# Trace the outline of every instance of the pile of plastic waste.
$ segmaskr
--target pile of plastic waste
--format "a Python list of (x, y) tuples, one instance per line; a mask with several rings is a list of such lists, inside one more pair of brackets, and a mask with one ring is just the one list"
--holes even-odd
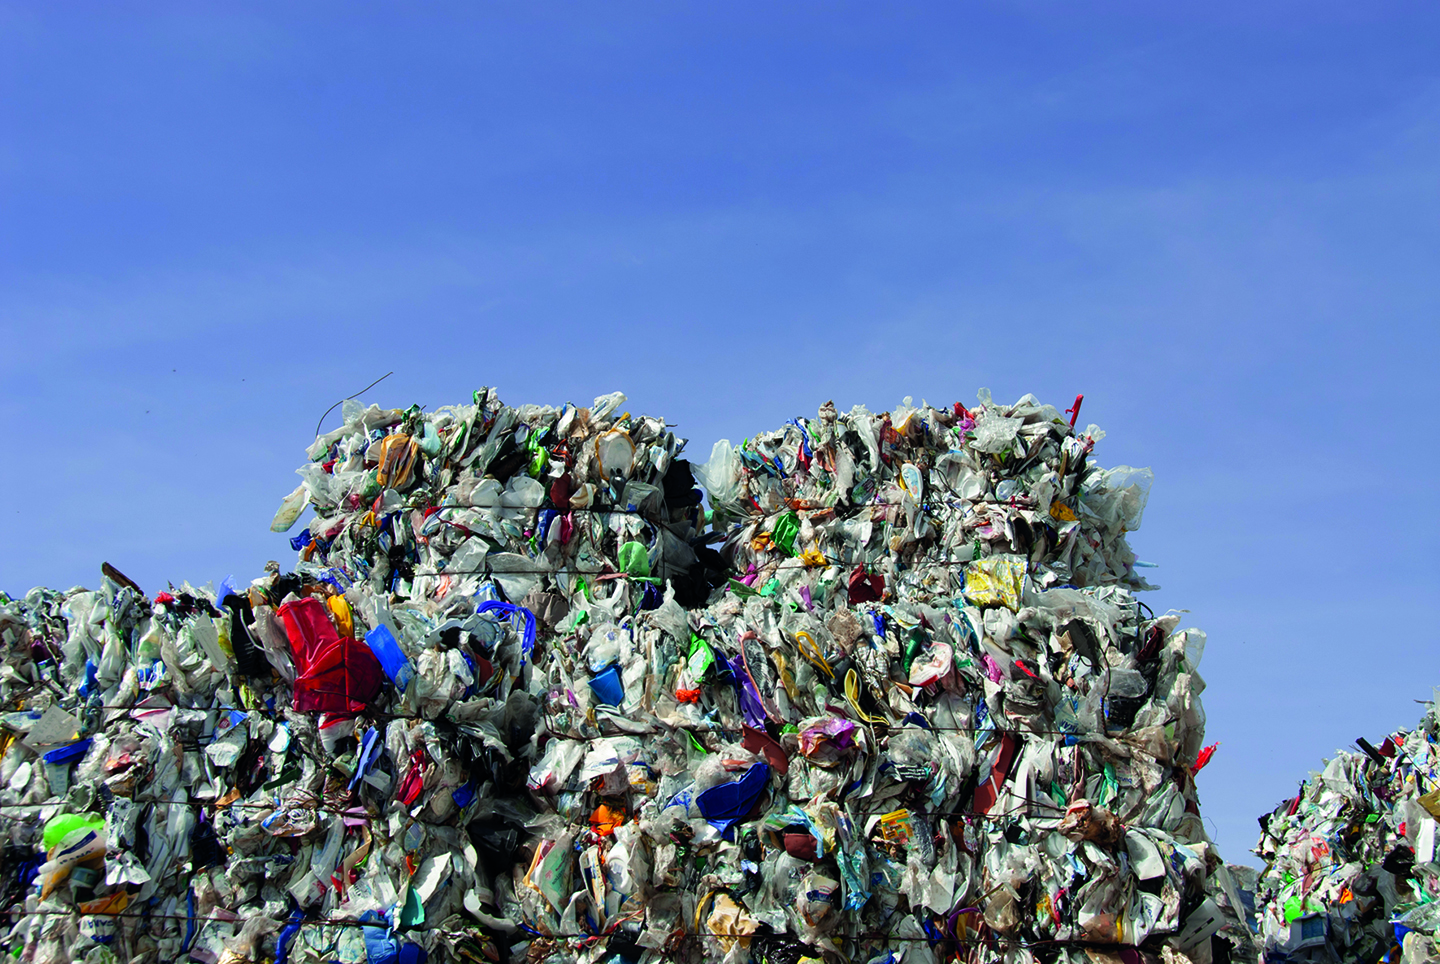
[(4, 753), (0, 766), (0, 820), (7, 832), (3, 903), (11, 946), (27, 961), (587, 961), (863, 962), (1224, 960), (1250, 951), (1237, 893), (1200, 820), (1194, 777), (1208, 759), (1197, 670), (1205, 636), (1136, 600), (1146, 586), (1125, 535), (1139, 527), (1150, 473), (1098, 467), (1091, 454), (1102, 434), (1027, 396), (1014, 405), (901, 406), (883, 415), (830, 405), (691, 466), (663, 419), (630, 415), (619, 392), (582, 407), (506, 406), (486, 390), (470, 404), (430, 412), (344, 405), (343, 426), (317, 439), (271, 529), (294, 530), (298, 562), (241, 585), (171, 587), (151, 598), (109, 566), (98, 591), (36, 591), (0, 606)]
[(1360, 752), (1340, 751), (1302, 785), (1297, 795), (1261, 818), (1262, 835), (1255, 851), (1266, 863), (1258, 881), (1256, 913), (1268, 960), (1440, 962), (1440, 864), (1437, 860), (1436, 829), (1440, 813), (1440, 717), (1432, 702), (1415, 731), (1395, 731), (1377, 745), (1360, 738)]

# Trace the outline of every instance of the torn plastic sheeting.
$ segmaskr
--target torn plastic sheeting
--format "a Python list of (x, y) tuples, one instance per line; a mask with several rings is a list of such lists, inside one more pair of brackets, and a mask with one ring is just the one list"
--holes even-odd
[(1025, 559), (1012, 556), (999, 556), (975, 561), (965, 568), (964, 596), (967, 602), (975, 606), (1002, 605), (1014, 611), (1019, 609), (1027, 565)]
[(767, 764), (756, 763), (745, 771), (739, 779), (711, 787), (696, 796), (695, 805), (705, 819), (720, 830), (725, 839), (730, 839), (731, 828), (751, 811), (767, 785), (771, 771)]
[(762, 756), (773, 769), (782, 776), (787, 775), (789, 768), (789, 758), (783, 747), (763, 731), (746, 725), (743, 729), (743, 737), (742, 744), (745, 749)]
[(277, 611), (284, 622), (294, 651), (298, 673), (295, 683), (294, 704), (296, 709), (309, 712), (358, 713), (371, 703), (380, 691), (382, 671), (373, 651), (351, 638), (340, 636), (329, 620), (326, 608), (313, 597), (282, 604)]
[(388, 627), (382, 624), (371, 629), (365, 636), (365, 641), (375, 655), (386, 675), (401, 693), (405, 691), (414, 675), (413, 667)]

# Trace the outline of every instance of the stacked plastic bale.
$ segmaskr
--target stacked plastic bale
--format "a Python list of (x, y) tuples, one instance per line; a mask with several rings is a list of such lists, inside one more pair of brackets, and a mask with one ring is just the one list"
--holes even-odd
[[(476, 404), (429, 414), (346, 405), (344, 428), (317, 442), (300, 487), (283, 505), (272, 528), (286, 530), (309, 504), (316, 520), (293, 544), (302, 557), (294, 572), (271, 571), (248, 587), (179, 588), (150, 599), (111, 569), (98, 591), (36, 592), (5, 607), (7, 733), (0, 807), (17, 856), (7, 877), (12, 944), (39, 960), (179, 959), (391, 960), (428, 952), (455, 959), (496, 953), (494, 938), (517, 928), (492, 916), (491, 875), (508, 873), (532, 811), (526, 786), (539, 703), (530, 692), (536, 631), (565, 615), (563, 597), (536, 592), (550, 523), (558, 536), (621, 517), (608, 538), (597, 532), (578, 572), (653, 569), (649, 594), (658, 605), (662, 579), (692, 602), (711, 593), (704, 546), (689, 547), (701, 497), (683, 464), (671, 466), (679, 444), (658, 419), (639, 420), (601, 438), (602, 477), (624, 459), (627, 504), (602, 482), (563, 490), (543, 471), (552, 452), (564, 462), (565, 438), (588, 439), (621, 395), (582, 409), (511, 409), (480, 395)], [(651, 553), (622, 537), (645, 513), (672, 535)], [(550, 447), (526, 441), (526, 427), (544, 422)], [(566, 591), (585, 592), (579, 575)]]
[[(722, 442), (701, 472), (726, 543), (721, 557), (692, 562), (710, 540), (686, 492), (631, 455), (660, 433), (650, 420), (609, 420), (621, 402), (611, 397), (586, 410), (493, 411), (473, 477), (489, 494), (427, 492), (389, 505), (412, 518), (396, 544), (376, 543), (340, 566), (403, 590), (412, 615), (428, 607), (424, 580), (468, 575), (482, 549), (469, 539), (489, 528), (483, 567), (507, 596), (543, 613), (530, 688), (543, 705), (528, 788), (544, 812), (509, 889), (498, 883), (496, 910), (543, 936), (530, 951), (575, 954), (600, 935), (645, 949), (699, 953), (811, 954), (841, 938), (868, 955), (976, 946), (983, 936), (1004, 954), (1062, 953), (1068, 941), (1141, 943), (1167, 933), (1203, 959), (1217, 908), (1202, 903), (1216, 866), (1198, 821), (1189, 770), (1201, 760), (1197, 633), (1174, 633), (1177, 617), (1144, 618), (1127, 589), (1142, 587), (1123, 535), (1139, 523), (1148, 475), (1087, 466), (1098, 430), (1077, 437), (1054, 411), (1024, 399), (1018, 406), (838, 413), (832, 407), (734, 451)], [(346, 556), (344, 512), (313, 527), (328, 565)], [(658, 591), (666, 570), (686, 576), (681, 605)], [(435, 535), (457, 522), (465, 542), (427, 543), (421, 511)], [(435, 649), (412, 631), (400, 643), (422, 664)], [(378, 473), (386, 460), (384, 436), (362, 442)], [(1032, 884), (1038, 866), (1053, 870), (1042, 892)], [(714, 574), (729, 564), (737, 578), (719, 587)], [(1065, 853), (1041, 858), (1040, 836)], [(1100, 860), (1099, 874), (1072, 851)], [(549, 499), (527, 477), (547, 479)]]
[[(1177, 628), (1178, 616), (1147, 617), (1130, 592), (1143, 586), (1123, 534), (1138, 527), (1149, 479), (1146, 472), (1098, 469), (1089, 460), (1099, 429), (1077, 434), (1050, 408), (1028, 396), (1012, 407), (995, 406), (984, 393), (976, 410), (903, 406), (878, 416), (859, 407), (842, 416), (833, 406), (734, 448), (721, 442), (699, 474), (718, 513), (731, 519), (725, 555), (740, 575), (723, 598), (690, 619), (691, 647), (651, 662), (650, 676), (666, 682), (652, 700), (661, 722), (671, 722), (671, 686), (682, 712), (701, 684), (694, 725), (739, 785), (762, 765), (774, 771), (765, 794), (755, 796), (755, 843), (728, 840), (725, 821), (697, 806), (714, 772), (693, 768), (640, 805), (641, 830), (654, 841), (677, 836), (732, 872), (694, 875), (679, 886), (680, 918), (706, 934), (744, 929), (786, 935), (790, 957), (840, 949), (851, 958), (877, 960), (902, 952), (926, 960), (956, 952), (982, 959), (1091, 959), (1100, 951), (1080, 945), (1131, 944), (1208, 959), (1214, 930), (1248, 945), (1246, 929), (1221, 911), (1239, 902), (1200, 824), (1192, 776), (1205, 759), (1197, 664), (1204, 635)], [(719, 887), (746, 910), (703, 913), (705, 896)], [(739, 875), (752, 854), (764, 855), (754, 881)], [(722, 939), (695, 952), (736, 951)]]
[[(261, 580), (219, 612), (214, 595), (185, 587), (149, 602), (132, 587), (106, 577), (99, 592), (65, 593), (55, 621), (27, 601), (7, 607), (8, 704), (25, 706), (2, 720), (8, 732), (0, 813), (17, 856), (40, 847), (39, 859), (7, 864), (8, 945), (29, 960), (256, 960), (295, 944), (285, 925), (301, 906), (314, 918), (339, 897), (356, 917), (394, 902), (375, 900), (369, 890), (384, 874), (353, 882), (343, 871), (376, 850), (368, 866), (378, 870), (393, 858), (404, 869), (404, 853), (378, 851), (387, 834), (373, 834), (375, 790), (347, 785), (339, 729), (362, 721), (345, 713), (318, 716), (306, 710), (294, 663), (304, 654), (283, 627), (308, 608), (297, 599), (281, 602), (300, 581), (276, 574)], [(347, 960), (365, 960), (367, 932), (358, 925), (326, 928)], [(247, 628), (240, 613), (259, 617)]]
[[(295, 571), (210, 593), (184, 586), (151, 602), (122, 581), (17, 605), (4, 695), (26, 708), (3, 766), (16, 851), (43, 845), (47, 859), (10, 936), (36, 960), (150, 958), (334, 960), (503, 959), (801, 958), (1095, 960), (1112, 944), (1204, 961), (1233, 893), (1199, 823), (1192, 776), (1204, 760), (1197, 663), (1204, 636), (1144, 612), (1125, 532), (1138, 525), (1149, 475), (1090, 464), (1097, 428), (1077, 435), (1055, 409), (1035, 404), (838, 413), (832, 406), (735, 449), (720, 443), (703, 469), (711, 516), (664, 421), (621, 414), (618, 392), (589, 406), (507, 408), (486, 391), (471, 404), (428, 413), (345, 406), (343, 427), (319, 439), (272, 528), (286, 530), (313, 505)], [(36, 767), (18, 737), (39, 729), (69, 760)], [(75, 765), (80, 790), (61, 800), (54, 789)]]
[(1266, 862), (1258, 880), (1257, 913), (1268, 960), (1325, 961), (1382, 960), (1416, 962), (1440, 960), (1440, 865), (1436, 856), (1436, 822), (1440, 817), (1440, 784), (1436, 775), (1440, 760), (1440, 718), (1432, 702), (1415, 730), (1393, 732), (1377, 745), (1359, 739), (1360, 752), (1340, 751), (1302, 785), (1297, 795), (1261, 818), (1262, 834), (1255, 853)]

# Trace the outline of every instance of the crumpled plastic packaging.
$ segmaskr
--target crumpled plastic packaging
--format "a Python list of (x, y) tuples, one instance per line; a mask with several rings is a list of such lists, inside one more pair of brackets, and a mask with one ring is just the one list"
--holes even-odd
[(1193, 775), (1208, 757), (1197, 667), (1205, 636), (1137, 600), (1146, 585), (1125, 536), (1141, 524), (1149, 471), (1095, 466), (1096, 426), (1081, 431), (1029, 395), (1013, 405), (901, 405), (884, 414), (824, 407), (690, 464), (663, 419), (631, 414), (617, 391), (583, 407), (506, 406), (484, 389), (468, 404), (428, 412), (344, 403), (342, 426), (316, 439), (271, 528), (287, 532), (311, 509), (292, 572), (276, 564), (250, 583), (173, 587), (151, 598), (109, 565), (97, 590), (37, 591), (0, 605), (5, 712), (0, 800), (8, 842), (3, 884), (9, 945), (27, 961), (378, 962), (462, 961), (713, 962), (1191, 961), (1252, 954), (1236, 888), (1201, 823)]
[(1262, 834), (1254, 852), (1266, 862), (1255, 889), (1257, 926), (1269, 960), (1324, 961), (1381, 960), (1412, 962), (1440, 961), (1440, 862), (1437, 858), (1436, 830), (1440, 815), (1440, 782), (1435, 778), (1440, 748), (1440, 704), (1431, 701), (1416, 729), (1395, 731), (1377, 743), (1357, 739), (1358, 751), (1340, 751), (1302, 785), (1297, 795), (1260, 818)]

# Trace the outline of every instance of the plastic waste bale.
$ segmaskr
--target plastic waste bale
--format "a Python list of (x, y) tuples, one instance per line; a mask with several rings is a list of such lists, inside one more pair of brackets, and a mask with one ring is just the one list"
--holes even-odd
[(1420, 961), (1440, 959), (1440, 903), (1440, 863), (1436, 862), (1435, 834), (1440, 812), (1440, 785), (1434, 779), (1440, 729), (1436, 702), (1430, 702), (1416, 729), (1395, 731), (1376, 743), (1360, 738), (1358, 751), (1340, 751), (1302, 784), (1297, 794), (1260, 818), (1262, 834), (1254, 852), (1266, 862), (1255, 889), (1257, 926), (1269, 958), (1314, 961), (1369, 960)]
[(293, 531), (294, 569), (198, 589), (186, 583), (150, 597), (109, 566), (97, 590), (37, 591), (0, 605), (5, 736), (0, 798), (9, 832), (4, 891), (9, 944), (34, 960), (365, 961), (754, 961), (1129, 960), (1204, 961), (1250, 950), (1239, 895), (1201, 824), (1194, 776), (1208, 758), (1197, 668), (1205, 637), (1136, 599), (1147, 586), (1125, 536), (1140, 526), (1149, 472), (1094, 464), (1098, 427), (1082, 431), (1028, 395), (1014, 405), (900, 405), (885, 414), (833, 406), (690, 463), (663, 419), (630, 413), (620, 392), (579, 405), (510, 407), (484, 389), (469, 404), (426, 411), (343, 405), (342, 426), (316, 439), (271, 528)]

